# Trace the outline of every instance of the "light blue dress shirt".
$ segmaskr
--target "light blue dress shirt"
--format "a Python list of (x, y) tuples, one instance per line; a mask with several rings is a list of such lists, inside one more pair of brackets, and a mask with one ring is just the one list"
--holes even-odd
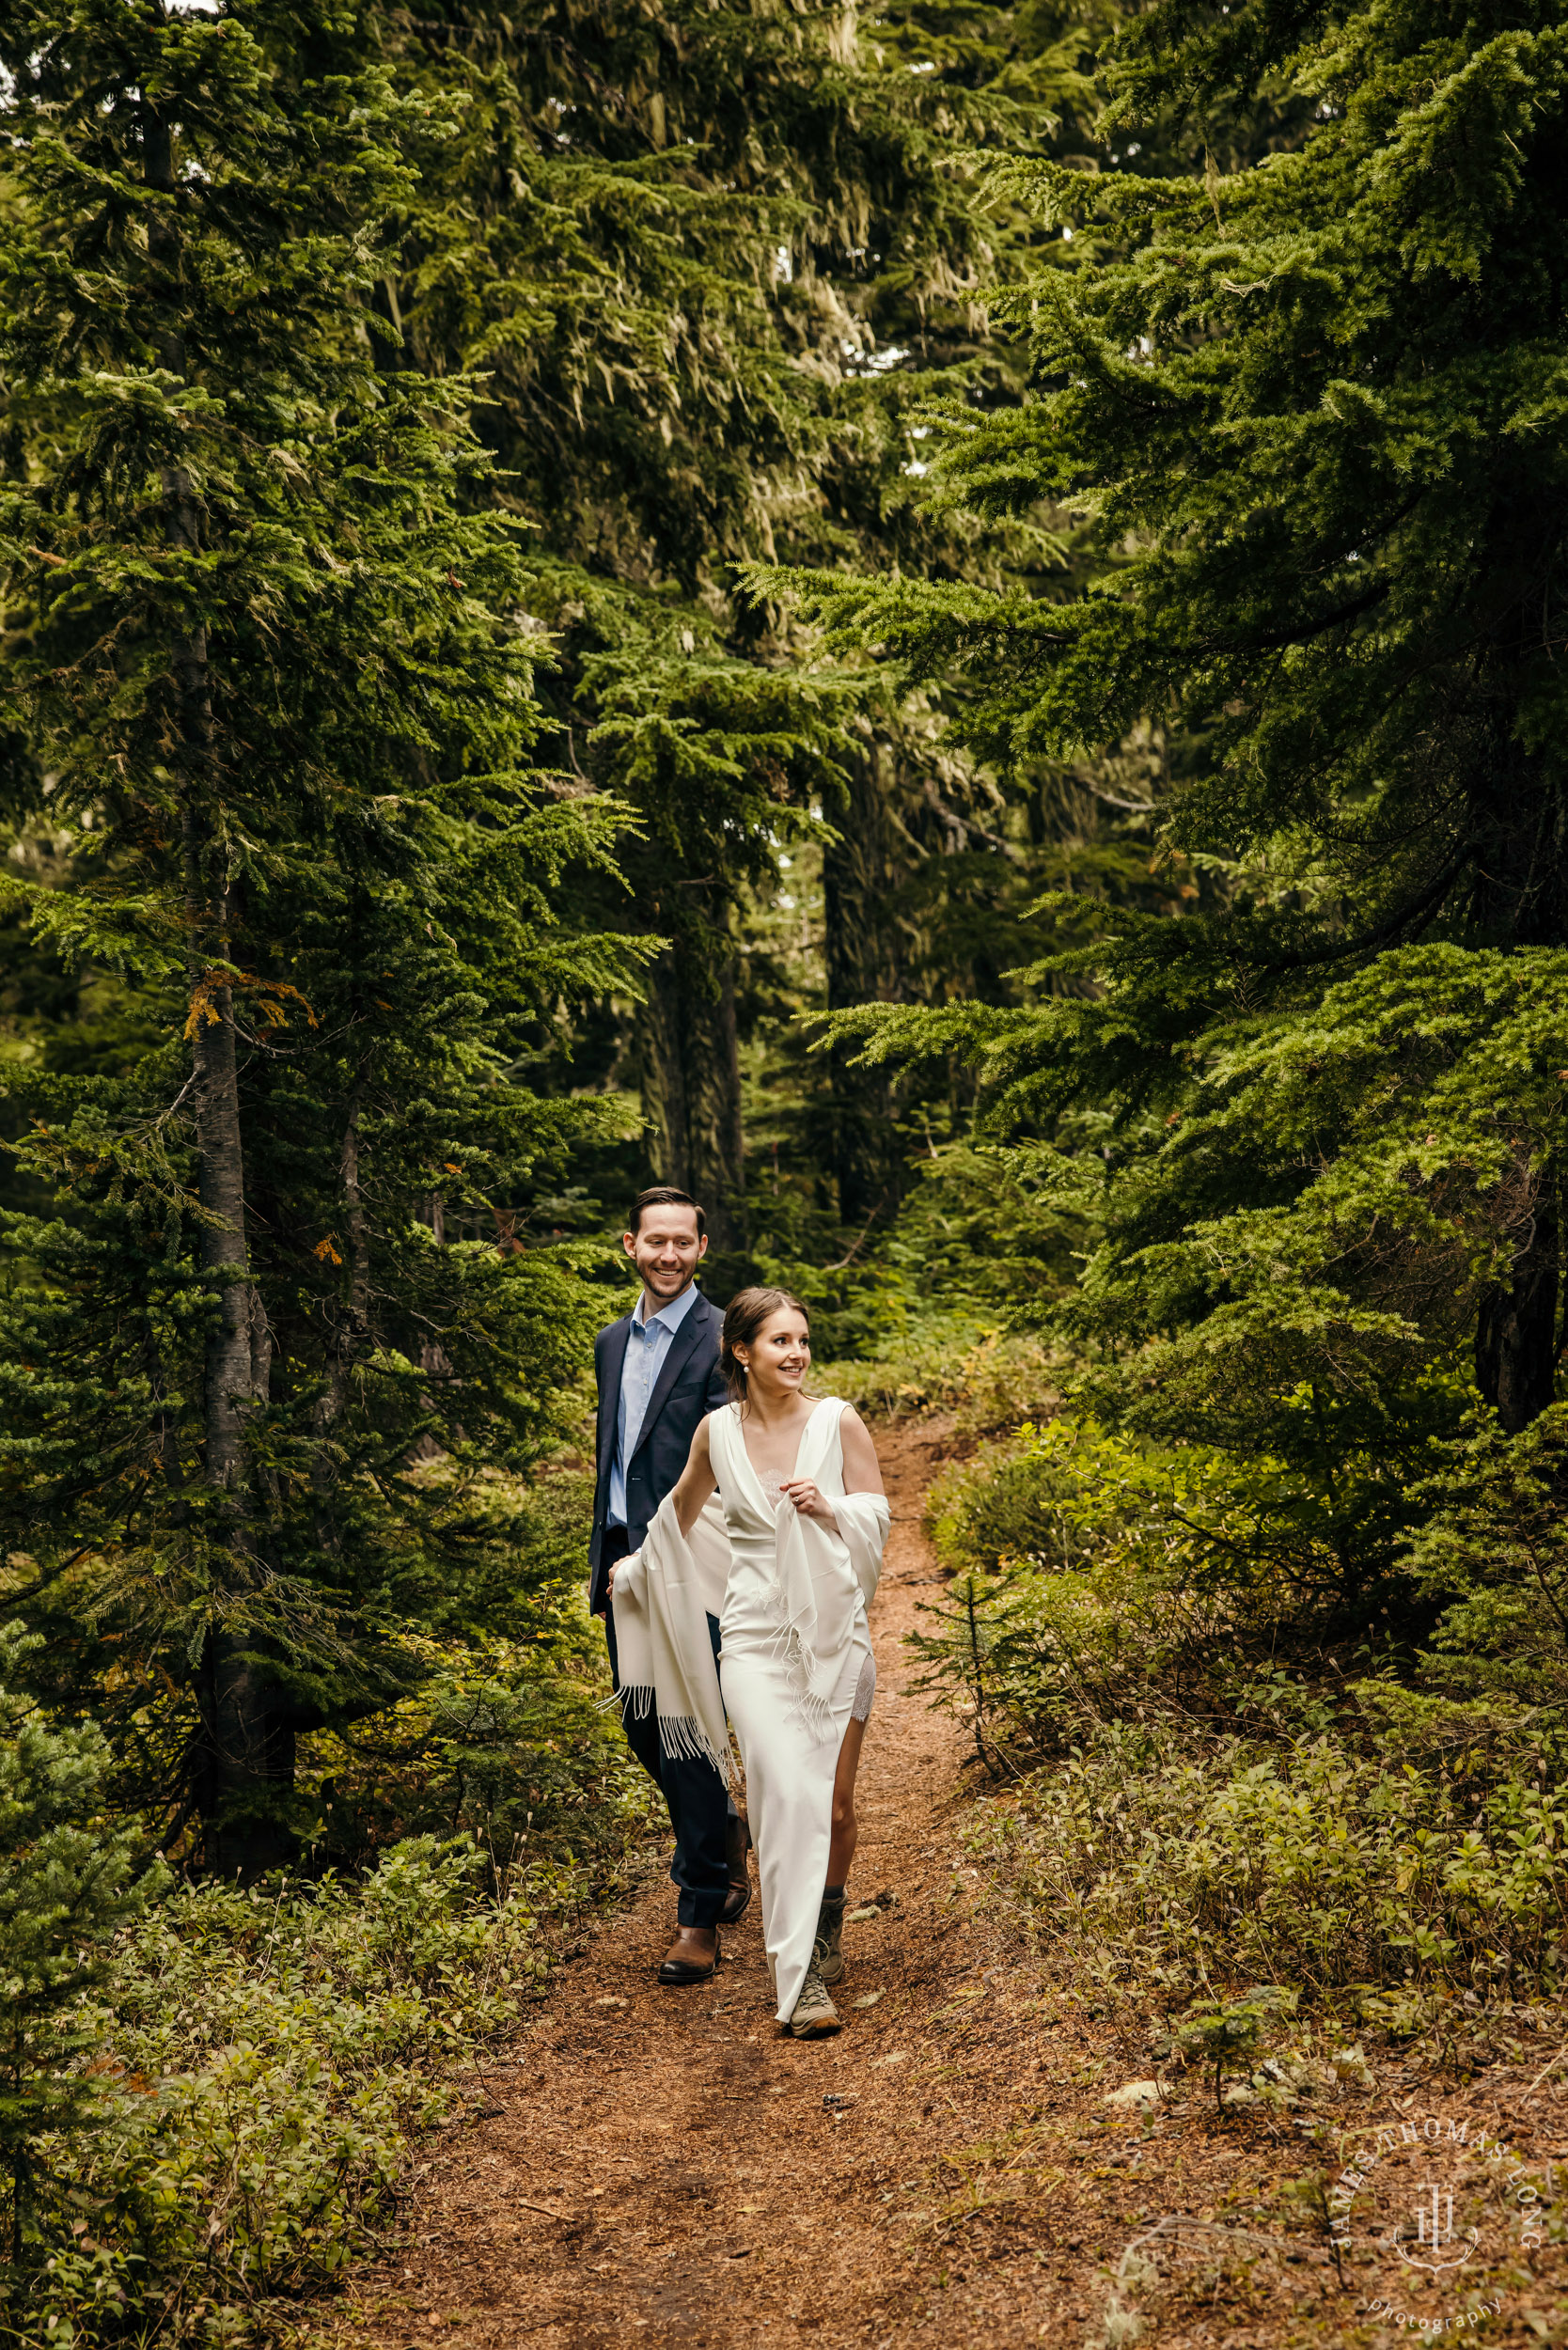
[(692, 1283), (675, 1299), (645, 1321), (646, 1294), (639, 1300), (631, 1321), (620, 1382), (616, 1449), (610, 1473), (607, 1523), (613, 1526), (626, 1526), (626, 1470), (636, 1449), (651, 1396), (672, 1342), (699, 1294)]

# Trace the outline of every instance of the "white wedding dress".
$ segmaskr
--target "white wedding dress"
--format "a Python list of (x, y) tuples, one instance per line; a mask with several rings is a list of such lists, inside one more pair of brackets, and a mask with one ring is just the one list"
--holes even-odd
[[(790, 2020), (810, 1963), (828, 1863), (833, 1785), (843, 1735), (853, 1711), (870, 1656), (865, 1600), (847, 1544), (821, 1528), (830, 1554), (841, 1553), (843, 1585), (838, 1595), (853, 1618), (851, 1635), (831, 1690), (812, 1712), (803, 1705), (790, 1666), (778, 1564), (777, 1490), (767, 1491), (746, 1450), (738, 1406), (730, 1404), (709, 1416), (710, 1454), (732, 1553), (721, 1616), (720, 1677), (724, 1704), (737, 1739), (745, 1774), (748, 1816), (758, 1859), (764, 1944), (774, 1966), (778, 2021)], [(793, 1476), (810, 1479), (830, 1502), (845, 1498), (839, 1421), (845, 1404), (831, 1397), (817, 1403), (802, 1433)]]

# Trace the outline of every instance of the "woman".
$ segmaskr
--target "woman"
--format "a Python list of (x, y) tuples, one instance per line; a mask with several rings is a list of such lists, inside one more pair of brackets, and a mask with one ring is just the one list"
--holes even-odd
[(703, 1566), (698, 1524), (715, 1491), (722, 1506), (729, 1553), (720, 1612), (722, 1700), (745, 1767), (748, 1815), (759, 1864), (764, 1936), (781, 2022), (793, 2037), (819, 2037), (840, 2029), (824, 1977), (840, 1977), (844, 1881), (855, 1842), (854, 1783), (875, 1681), (865, 1612), (879, 1574), (889, 1517), (874, 1448), (860, 1417), (839, 1399), (810, 1400), (802, 1390), (810, 1357), (808, 1320), (798, 1300), (777, 1289), (748, 1289), (734, 1298), (724, 1319), (720, 1360), (733, 1400), (698, 1425), (685, 1471), (661, 1510), (639, 1556), (615, 1570), (618, 1642), (623, 1605), (666, 1611), (646, 1638), (656, 1696), (662, 1735), (713, 1751), (718, 1742), (702, 1681), (701, 1642), (680, 1617), (695, 1620)]

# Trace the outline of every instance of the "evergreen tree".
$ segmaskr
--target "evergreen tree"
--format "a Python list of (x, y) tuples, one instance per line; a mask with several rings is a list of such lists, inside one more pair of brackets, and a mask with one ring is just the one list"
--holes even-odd
[[(1147, 1408), (1191, 1409), (1200, 1386), (1240, 1441), (1281, 1446), (1331, 1510), (1338, 1425), (1388, 1460), (1450, 1419), (1466, 1371), (1513, 1430), (1550, 1401), (1558, 1352), (1563, 1136), (1554, 1048), (1537, 1013), (1562, 940), (1565, 881), (1559, 551), (1568, 509), (1553, 433), (1564, 352), (1562, 30), (1548, 11), (1452, 13), (1432, 0), (1307, 11), (1158, 0), (1121, 38), (1115, 133), (1176, 123), (1186, 166), (1149, 177), (1023, 161), (1007, 176), (1088, 251), (1082, 266), (1038, 275), (1013, 312), (1032, 340), (1033, 397), (1007, 416), (955, 419), (936, 464), (945, 494), (981, 514), (1013, 515), (1052, 498), (1088, 516), (1101, 568), (1043, 600), (966, 587), (818, 578), (811, 590), (843, 643), (875, 644), (912, 679), (963, 670), (966, 740), (998, 762), (1104, 744), (1141, 713), (1178, 730), (1185, 750), (1164, 807), (1165, 852), (1199, 876), (1183, 919), (1130, 910), (1074, 955), (1043, 963), (1025, 1010), (863, 1022), (888, 1050), (980, 1052), (1001, 1120), (1047, 1140), (1074, 1102), (1114, 1103), (1105, 1241), (1079, 1314), (1121, 1348), (1191, 1331), (1192, 1379), (1162, 1392), (1166, 1356), (1139, 1356)], [(1278, 133), (1231, 170), (1234, 124), (1271, 103)], [(1082, 1168), (1061, 1168), (1062, 1196), (1083, 1200)]]
[[(979, 0), (902, 6), (860, 27), (839, 0), (792, 7), (666, 0), (634, 12), (604, 0), (547, 0), (524, 20), (453, 0), (433, 15), (385, 17), (381, 35), (402, 82), (443, 86), (462, 71), (469, 100), (458, 138), (423, 152), (420, 207), (404, 270), (383, 296), (413, 365), (486, 368), (498, 499), (537, 525), (530, 594), (561, 647), (559, 675), (544, 683), (561, 762), (637, 806), (645, 833), (624, 860), (634, 901), (619, 917), (669, 939), (622, 1058), (605, 1058), (641, 1086), (661, 1175), (690, 1184), (708, 1200), (720, 1253), (747, 1239), (738, 1027), (739, 930), (747, 900), (777, 887), (776, 857), (820, 821), (828, 823), (830, 994), (835, 1001), (899, 984), (900, 940), (884, 909), (889, 882), (964, 828), (974, 789), (964, 768), (886, 704), (872, 675), (808, 671), (793, 625), (734, 596), (733, 565), (759, 556), (954, 573), (987, 561), (969, 525), (934, 525), (916, 501), (917, 402), (937, 372), (982, 404), (1003, 394), (1009, 375), (978, 298), (998, 233), (950, 161), (952, 141), (1040, 136), (1075, 89), (1077, 45), (1047, 8)], [(867, 1158), (865, 1084), (839, 1063), (829, 1148), (845, 1214), (855, 1220), (886, 1182)]]
[(104, 1740), (93, 1725), (52, 1731), (15, 1684), (24, 1675), (26, 1652), (39, 1644), (13, 1622), (0, 1629), (0, 2154), (10, 2176), (12, 2261), (20, 2264), (36, 2223), (39, 2193), (38, 2140), (79, 2129), (92, 2119), (96, 2092), (81, 2059), (100, 2035), (82, 2000), (102, 1975), (103, 1945), (112, 1932), (140, 1910), (162, 1872), (134, 1876), (133, 1834), (94, 1818), (109, 1760)]
[[(564, 1152), (591, 1113), (538, 1099), (522, 1080), (539, 1022), (557, 996), (627, 985), (635, 956), (557, 925), (562, 869), (604, 856), (615, 814), (530, 767), (535, 651), (513, 530), (483, 508), (488, 462), (466, 423), (467, 382), (377, 368), (369, 300), (413, 201), (404, 134), (435, 118), (435, 96), (397, 97), (384, 71), (337, 72), (329, 10), (247, 0), (196, 15), (149, 0), (12, 0), (0, 20), (8, 95), (0, 334), (11, 435), (0, 514), (19, 693), (51, 819), (72, 842), (64, 885), (10, 885), (63, 955), (120, 972), (154, 1043), (111, 1073), (21, 1069), (8, 1082), (31, 1121), (20, 1153), (57, 1206), (9, 1217), (9, 1242), (27, 1267), (0, 1320), (0, 1517), (33, 1611), (85, 1683), (114, 1668), (112, 1712), (173, 1832), (196, 1810), (211, 1864), (251, 1872), (289, 1851), (295, 1735), (377, 1707), (418, 1676), (404, 1627), (456, 1620), (506, 1564), (509, 1508), (476, 1470), (528, 1458), (557, 1424), (590, 1313), (558, 1257), (496, 1242), (492, 1202)], [(432, 1198), (470, 1237), (443, 1248), (431, 1230)]]

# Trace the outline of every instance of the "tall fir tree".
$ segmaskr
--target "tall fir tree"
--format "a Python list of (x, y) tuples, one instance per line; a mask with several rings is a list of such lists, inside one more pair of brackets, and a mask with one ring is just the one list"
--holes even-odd
[[(1141, 713), (1178, 731), (1185, 749), (1164, 811), (1165, 850), (1201, 878), (1184, 919), (1129, 912), (1086, 948), (1035, 970), (1036, 1003), (1014, 1013), (867, 1021), (879, 1049), (980, 1054), (1000, 1120), (1048, 1139), (1074, 1102), (1114, 1103), (1106, 1236), (1078, 1309), (1087, 1327), (1139, 1347), (1146, 1410), (1220, 1412), (1234, 1440), (1283, 1449), (1331, 1504), (1335, 1456), (1393, 1459), (1450, 1416), (1467, 1376), (1513, 1431), (1551, 1401), (1560, 1349), (1563, 1099), (1546, 1017), (1565, 933), (1560, 547), (1568, 507), (1554, 435), (1564, 360), (1562, 29), (1548, 10), (1450, 12), (1434, 0), (1312, 9), (1159, 0), (1121, 36), (1112, 144), (1162, 126), (1187, 153), (1183, 169), (1085, 174), (1026, 159), (1002, 175), (1085, 252), (1082, 266), (1038, 274), (1013, 310), (1032, 347), (1032, 398), (1005, 417), (954, 419), (934, 463), (946, 494), (980, 515), (1012, 516), (1050, 500), (1088, 517), (1100, 569), (1041, 600), (969, 587), (817, 577), (808, 589), (843, 645), (873, 645), (909, 679), (963, 671), (969, 744), (1003, 764), (1104, 744)], [(1238, 149), (1235, 125), (1271, 107), (1278, 134)]]
[[(636, 805), (646, 830), (625, 862), (634, 895), (621, 918), (668, 938), (622, 1064), (642, 1089), (660, 1173), (702, 1192), (721, 1251), (741, 1251), (747, 1237), (737, 1009), (745, 903), (777, 885), (777, 856), (816, 824), (827, 824), (829, 995), (839, 1001), (901, 983), (886, 884), (950, 840), (979, 803), (967, 772), (886, 703), (873, 676), (811, 668), (791, 622), (735, 595), (733, 566), (762, 556), (956, 575), (994, 562), (967, 524), (934, 525), (917, 502), (918, 401), (936, 374), (982, 405), (1004, 394), (1009, 375), (978, 296), (999, 234), (951, 158), (954, 142), (1043, 137), (1083, 88), (1071, 20), (1035, 4), (905, 5), (864, 24), (839, 1), (664, 1), (634, 12), (602, 0), (548, 0), (525, 21), (451, 0), (416, 22), (388, 13), (381, 34), (401, 81), (438, 85), (463, 72), (469, 100), (459, 136), (423, 153), (422, 202), (402, 272), (382, 295), (414, 366), (490, 370), (483, 428), (497, 451), (496, 499), (538, 525), (532, 595), (560, 646), (559, 672), (544, 685), (562, 761)], [(839, 1059), (827, 1167), (851, 1221), (886, 1183), (867, 1139), (883, 1112)], [(1014, 207), (1005, 233), (1034, 233)]]
[[(568, 865), (605, 858), (616, 813), (531, 765), (537, 627), (526, 619), (516, 530), (484, 506), (489, 462), (467, 424), (468, 383), (378, 368), (369, 297), (391, 267), (415, 185), (403, 149), (439, 117), (435, 94), (397, 95), (384, 70), (341, 71), (342, 24), (327, 7), (232, 0), (205, 14), (143, 0), (12, 0), (0, 22), (8, 95), (0, 334), (10, 433), (0, 518), (19, 698), (51, 821), (72, 846), (62, 885), (8, 885), (64, 955), (120, 973), (151, 1043), (111, 1073), (13, 1069), (8, 1089), (31, 1120), (20, 1152), (55, 1206), (9, 1217), (9, 1247), (27, 1269), (0, 1313), (0, 1515), (23, 1600), (84, 1681), (103, 1677), (171, 1835), (195, 1816), (208, 1864), (250, 1874), (290, 1850), (296, 1734), (374, 1709), (419, 1676), (407, 1631), (457, 1617), (508, 1558), (509, 1507), (474, 1472), (528, 1459), (556, 1425), (589, 1315), (569, 1268), (547, 1249), (498, 1250), (491, 1204), (563, 1153), (592, 1110), (537, 1099), (522, 1078), (541, 1017), (560, 995), (627, 986), (636, 949), (562, 929), (555, 912)], [(442, 1248), (430, 1229), (433, 1195), (472, 1236)]]

